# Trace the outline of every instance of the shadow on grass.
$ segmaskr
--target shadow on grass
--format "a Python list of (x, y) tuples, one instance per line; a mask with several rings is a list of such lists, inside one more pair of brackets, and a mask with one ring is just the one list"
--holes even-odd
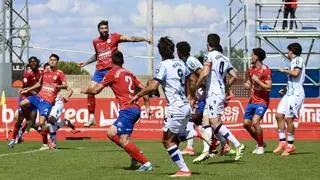
[(310, 154), (314, 154), (314, 152), (293, 152), (295, 153), (290, 154), (294, 156), (295, 155), (303, 155)]
[(241, 161), (231, 160), (225, 160), (223, 161), (211, 162), (207, 163), (208, 165), (215, 164), (231, 164), (229, 163), (238, 164), (244, 164), (244, 162), (240, 160)]

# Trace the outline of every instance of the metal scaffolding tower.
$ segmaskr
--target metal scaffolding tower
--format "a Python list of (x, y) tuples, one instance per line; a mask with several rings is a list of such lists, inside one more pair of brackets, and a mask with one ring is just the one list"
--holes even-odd
[[(248, 49), (249, 45), (248, 36), (249, 36), (248, 15), (247, 3), (246, 0), (229, 0), (228, 5), (229, 15), (228, 20), (228, 50), (227, 55), (229, 59), (231, 59), (235, 56), (240, 59), (243, 59), (243, 67), (239, 67), (244, 71), (248, 68), (249, 60), (248, 58), (250, 57)], [(244, 57), (240, 57), (239, 54), (236, 54), (232, 51), (235, 49), (242, 49), (244, 52)], [(241, 32), (240, 34), (238, 33)]]
[[(255, 5), (256, 45), (258, 47), (262, 47), (262, 41), (266, 44), (268, 48), (274, 50), (272, 51), (266, 50), (267, 56), (274, 55), (278, 55), (282, 57), (281, 59), (288, 61), (287, 56), (284, 54), (288, 51), (279, 47), (279, 42), (277, 45), (276, 41), (283, 41), (281, 42), (289, 41), (293, 39), (297, 42), (302, 43), (306, 46), (306, 44), (310, 44), (309, 48), (304, 48), (302, 54), (306, 56), (306, 66), (310, 58), (315, 55), (320, 55), (320, 48), (313, 49), (314, 43), (319, 43), (320, 37), (320, 0), (308, 1), (309, 2), (301, 1), (296, 2), (298, 6), (297, 10), (301, 11), (305, 8), (313, 9), (317, 16), (313, 16), (311, 12), (308, 18), (308, 13), (303, 13), (305, 17), (302, 18), (296, 17), (293, 22), (295, 23), (295, 28), (289, 30), (286, 28), (277, 27), (277, 24), (281, 25), (284, 20), (290, 21), (290, 19), (279, 18), (281, 10), (285, 4), (291, 4), (291, 2), (284, 2), (280, 0), (271, 2), (266, 0), (256, 0)], [(272, 9), (276, 9), (280, 7), (277, 17), (271, 18), (266, 17)], [(315, 86), (319, 86), (319, 82), (317, 82), (307, 75), (306, 74), (306, 78)], [(264, 47), (265, 51), (267, 48)]]
[[(28, 49), (30, 37), (30, 29), (28, 15), (28, 0), (20, 1), (7, 0), (3, 0), (1, 6), (1, 12), (2, 16), (0, 20), (0, 27), (1, 31), (0, 36), (0, 42), (1, 44), (0, 51), (2, 55), (2, 62), (23, 62), (23, 59), (27, 59), (29, 55)], [(8, 58), (7, 56), (8, 53)]]

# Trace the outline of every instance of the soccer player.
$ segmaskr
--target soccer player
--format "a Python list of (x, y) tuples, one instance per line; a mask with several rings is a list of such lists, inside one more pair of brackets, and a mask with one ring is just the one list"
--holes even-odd
[[(148, 171), (152, 170), (152, 165), (149, 161), (140, 151), (135, 144), (131, 142), (129, 138), (133, 131), (134, 124), (139, 120), (140, 116), (140, 107), (136, 102), (130, 103), (131, 98), (135, 96), (138, 88), (140, 89), (144, 87), (137, 78), (130, 72), (122, 67), (124, 62), (123, 54), (119, 51), (117, 51), (112, 54), (112, 68), (99, 84), (97, 84), (93, 87), (89, 87), (86, 91), (84, 88), (81, 92), (87, 94), (95, 95), (102, 91), (106, 87), (110, 86), (116, 97), (120, 105), (120, 109), (118, 119), (108, 128), (108, 132), (107, 134), (110, 140), (111, 140), (116, 144), (124, 149), (129, 155), (133, 159), (141, 163), (142, 164), (137, 171)], [(145, 104), (148, 112), (150, 108), (150, 103), (148, 97), (144, 95)]]
[[(239, 160), (243, 155), (245, 146), (239, 142), (227, 127), (223, 124), (221, 120), (221, 116), (223, 115), (225, 99), (226, 97), (225, 92), (229, 92), (230, 88), (235, 81), (237, 76), (228, 58), (226, 57), (216, 48), (220, 46), (220, 37), (216, 34), (209, 34), (207, 38), (207, 44), (208, 54), (205, 58), (204, 66), (201, 72), (198, 80), (196, 84), (196, 90), (206, 81), (206, 106), (204, 112), (204, 118), (208, 118), (212, 128), (217, 137), (222, 136), (226, 139), (233, 143), (236, 149), (236, 155), (235, 160)], [(229, 74), (230, 78), (227, 84), (225, 85), (224, 79), (227, 74)]]
[(251, 59), (251, 66), (248, 71), (248, 79), (244, 85), (248, 90), (249, 88), (251, 96), (245, 112), (244, 119), (244, 127), (249, 133), (257, 142), (257, 146), (252, 153), (255, 154), (264, 154), (264, 149), (263, 132), (261, 127), (260, 122), (264, 115), (268, 107), (269, 103), (269, 93), (271, 90), (272, 86), (271, 71), (267, 65), (263, 64), (263, 61), (266, 57), (265, 51), (260, 48), (254, 48)]
[(162, 141), (167, 151), (171, 158), (180, 170), (171, 176), (172, 177), (191, 176), (191, 172), (187, 166), (178, 147), (180, 142), (191, 138), (200, 133), (195, 131), (186, 131), (186, 126), (190, 118), (191, 107), (186, 96), (185, 89), (190, 90), (191, 100), (194, 99), (194, 92), (189, 87), (190, 81), (194, 81), (191, 77), (188, 69), (182, 60), (174, 58), (174, 42), (167, 37), (161, 37), (157, 46), (162, 59), (162, 60), (156, 70), (154, 78), (150, 85), (139, 92), (132, 100), (133, 101), (156, 90), (161, 85), (164, 91), (167, 101), (165, 120), (165, 124), (163, 128), (163, 137)]
[(39, 120), (41, 131), (42, 138), (43, 142), (43, 146), (39, 149), (44, 150), (49, 149), (47, 136), (48, 132), (48, 128), (46, 122), (53, 105), (58, 94), (61, 89), (66, 89), (68, 88), (64, 73), (58, 69), (59, 56), (55, 54), (50, 54), (49, 61), (50, 69), (44, 69), (43, 74), (41, 81), (36, 84), (32, 87), (23, 90), (22, 93), (27, 93), (33, 91), (33, 90), (41, 87), (40, 91), (38, 95), (29, 96), (27, 99), (23, 100), (20, 104), (25, 117), (28, 117), (28, 107), (36, 107), (39, 111)]
[[(191, 47), (188, 42), (184, 41), (183, 41), (176, 43), (177, 52), (179, 59), (183, 60), (185, 63), (190, 72), (194, 75), (198, 77), (200, 74), (201, 70), (203, 66), (199, 60), (193, 56), (190, 55)], [(202, 122), (203, 112), (205, 105), (205, 97), (203, 97), (204, 93), (204, 89), (200, 88), (199, 88), (196, 93), (198, 101), (197, 103), (197, 107), (194, 107), (192, 111), (192, 117), (189, 121), (187, 125), (187, 129), (191, 129), (194, 128), (195, 124), (200, 125)], [(193, 147), (193, 143), (194, 139), (192, 138), (187, 140), (187, 147), (181, 152), (184, 156), (184, 154), (195, 155), (195, 152)], [(207, 133), (208, 138), (211, 138), (212, 132), (210, 125), (208, 126), (204, 126), (204, 133)], [(209, 151), (209, 145), (204, 141), (203, 140), (204, 150), (202, 151)], [(206, 132), (209, 131), (211, 132)]]
[[(303, 85), (305, 78), (305, 60), (300, 56), (302, 52), (302, 46), (298, 43), (293, 43), (288, 45), (287, 50), (288, 48), (288, 58), (291, 60), (290, 69), (281, 68), (280, 71), (287, 74), (288, 78), (287, 87), (279, 91), (280, 94), (284, 95), (279, 104), (278, 105), (276, 116), (278, 126), (279, 140), (280, 141), (278, 147), (272, 152), (277, 153), (282, 152), (281, 156), (288, 156), (296, 150), (296, 147), (293, 145), (294, 141), (295, 126), (294, 128), (293, 120), (298, 117), (298, 113), (300, 109), (303, 104), (305, 96)], [(286, 143), (285, 123), (287, 126), (287, 141)]]
[[(89, 60), (85, 62), (79, 63), (79, 67), (83, 67), (93, 62), (97, 61), (95, 73), (89, 86), (89, 88), (92, 88), (100, 82), (111, 68), (112, 68), (111, 57), (114, 52), (118, 50), (118, 44), (124, 42), (140, 42), (144, 41), (148, 43), (152, 42), (148, 39), (143, 37), (130, 36), (122, 35), (117, 33), (113, 33), (109, 34), (109, 28), (108, 21), (101, 21), (98, 25), (98, 31), (100, 35), (99, 37), (93, 40), (93, 45), (95, 49), (95, 54)], [(95, 120), (94, 116), (95, 110), (95, 96), (89, 94), (87, 98), (88, 106), (88, 110), (90, 114), (88, 119), (85, 120), (84, 126), (89, 127), (95, 124)]]
[[(40, 62), (38, 58), (33, 56), (28, 59), (28, 66), (24, 72), (23, 77), (23, 87), (21, 88), (26, 88), (34, 86), (40, 79), (42, 74), (41, 70), (39, 70), (39, 66)], [(22, 137), (17, 138), (17, 136), (21, 127), (23, 121), (25, 117), (23, 114), (20, 104), (20, 102), (26, 99), (30, 96), (37, 94), (38, 89), (33, 90), (35, 91), (31, 91), (27, 93), (24, 93), (20, 92), (19, 103), (18, 107), (19, 105), (17, 120), (14, 127), (11, 141), (8, 143), (9, 148), (13, 148), (16, 143), (20, 143), (22, 141)], [(37, 114), (37, 110), (34, 108), (30, 107), (28, 111), (30, 112), (28, 116), (27, 120), (35, 121)], [(23, 129), (23, 131), (21, 130), (20, 134), (24, 133), (22, 132), (26, 129)]]

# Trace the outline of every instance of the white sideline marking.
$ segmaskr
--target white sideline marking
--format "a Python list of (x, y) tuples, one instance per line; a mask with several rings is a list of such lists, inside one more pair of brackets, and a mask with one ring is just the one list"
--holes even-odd
[(38, 149), (37, 150), (33, 150), (21, 152), (12, 153), (0, 154), (0, 157), (3, 157), (13, 155), (25, 154), (37, 152), (42, 151)]

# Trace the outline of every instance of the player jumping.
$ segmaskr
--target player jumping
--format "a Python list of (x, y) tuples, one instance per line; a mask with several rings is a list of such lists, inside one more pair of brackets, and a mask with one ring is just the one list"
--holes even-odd
[[(150, 43), (151, 41), (146, 38), (142, 37), (130, 36), (122, 35), (117, 33), (113, 33), (109, 34), (109, 28), (108, 21), (101, 21), (98, 25), (98, 31), (100, 35), (99, 37), (93, 40), (93, 45), (95, 49), (95, 54), (89, 60), (85, 62), (79, 63), (79, 67), (83, 67), (93, 62), (97, 61), (96, 68), (94, 75), (90, 84), (88, 88), (92, 88), (96, 86), (104, 77), (107, 73), (112, 67), (112, 59), (111, 61), (112, 54), (118, 50), (118, 44), (124, 42), (140, 42), (144, 41)], [(88, 95), (87, 100), (88, 103), (89, 119), (85, 119), (84, 127), (89, 127), (95, 124), (95, 119), (94, 115), (95, 111), (95, 103), (96, 103), (94, 95)]]

